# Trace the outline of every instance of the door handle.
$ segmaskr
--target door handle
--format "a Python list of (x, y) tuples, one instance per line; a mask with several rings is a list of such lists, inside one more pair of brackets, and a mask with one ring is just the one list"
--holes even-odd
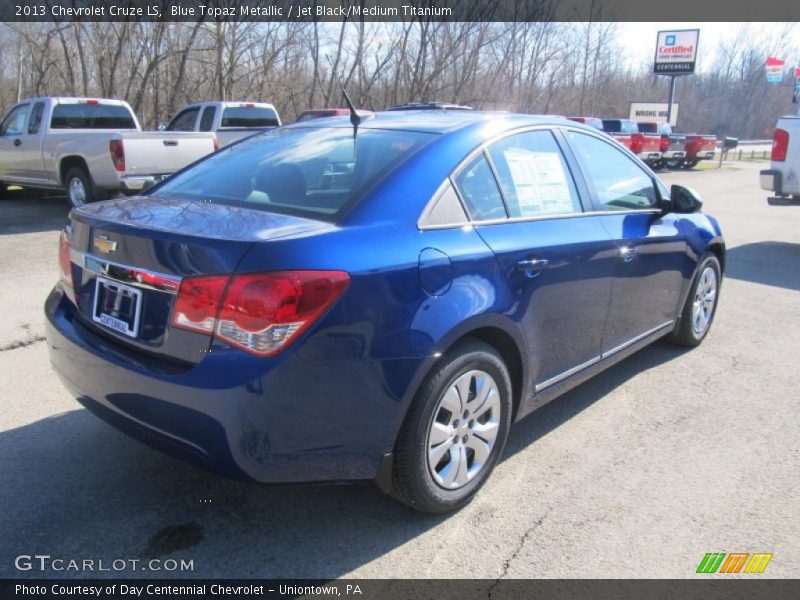
[(22, 141), (18, 138), (13, 141), (14, 146), (20, 146), (22, 143)]
[(163, 145), (166, 146), (176, 146), (178, 145), (178, 141), (174, 140), (163, 140)]
[(619, 249), (619, 256), (622, 257), (625, 262), (629, 262), (633, 260), (638, 255), (639, 251), (638, 247), (632, 246), (624, 246)]
[(542, 270), (548, 266), (550, 261), (547, 259), (541, 259), (535, 258), (533, 259), (527, 259), (517, 262), (516, 266), (517, 270), (525, 272), (526, 276), (530, 278), (533, 278), (541, 274)]

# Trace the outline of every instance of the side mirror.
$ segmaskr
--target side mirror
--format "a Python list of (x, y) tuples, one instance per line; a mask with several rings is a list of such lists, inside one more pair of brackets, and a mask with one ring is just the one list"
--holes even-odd
[(157, 125), (157, 130), (160, 131), (165, 131), (167, 126), (167, 124), (162, 122)]
[(690, 188), (681, 185), (673, 184), (670, 190), (670, 203), (672, 212), (685, 214), (699, 212), (702, 207), (702, 202), (697, 194)]

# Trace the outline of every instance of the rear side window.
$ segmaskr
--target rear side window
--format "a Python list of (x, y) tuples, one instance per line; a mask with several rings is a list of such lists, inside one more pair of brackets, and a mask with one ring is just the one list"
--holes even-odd
[(38, 133), (41, 124), (44, 107), (44, 102), (36, 102), (33, 106), (30, 117), (29, 117), (27, 130), (28, 134), (34, 134)]
[(528, 217), (551, 214), (565, 214), (582, 211), (575, 186), (558, 144), (550, 131), (530, 131), (505, 138), (491, 145), (488, 152), (499, 178), (500, 184), (510, 217)]
[(273, 127), (279, 125), (279, 121), (278, 116), (275, 111), (269, 108), (252, 106), (252, 107), (243, 106), (241, 107), (228, 107), (223, 110), (222, 116), (221, 127), (235, 127), (239, 128), (258, 127)]
[(195, 131), (195, 126), (199, 112), (199, 108), (196, 107), (183, 110), (169, 123), (166, 129), (168, 131)]
[(657, 198), (653, 179), (630, 158), (612, 144), (592, 136), (569, 130), (567, 134), (569, 142), (581, 160), (582, 169), (593, 186), (603, 210), (612, 211), (653, 208), (656, 204)]
[(465, 167), (461, 169), (455, 177), (454, 182), (467, 209), (472, 220), (476, 221), (507, 218), (507, 216), (501, 193), (491, 169), (483, 153), (479, 153)]
[(174, 176), (153, 192), (157, 195), (265, 209), (269, 211), (332, 220), (349, 205), (357, 200), (375, 183), (412, 154), (437, 136), (429, 133), (365, 129), (359, 130), (354, 142), (353, 129), (349, 127), (333, 128), (280, 128), (255, 136), (217, 152), (194, 166)]
[(208, 132), (212, 131), (214, 120), (216, 113), (216, 106), (208, 106), (203, 109), (200, 120), (199, 131), (204, 132)]
[(53, 109), (50, 128), (55, 129), (136, 129), (136, 124), (130, 111), (126, 106), (103, 104), (74, 103), (76, 104), (57, 104)]

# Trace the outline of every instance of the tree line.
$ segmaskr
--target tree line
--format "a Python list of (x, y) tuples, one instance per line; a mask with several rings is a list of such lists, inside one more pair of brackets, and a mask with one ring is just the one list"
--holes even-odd
[[(273, 102), (287, 123), (305, 109), (343, 105), (334, 72), (359, 107), (376, 110), (407, 102), (447, 101), (485, 109), (544, 114), (627, 117), (630, 102), (666, 102), (669, 78), (652, 75), (652, 64), (633, 64), (618, 44), (620, 25), (612, 22), (566, 23), (562, 22), (460, 23), (419, 19), (407, 22), (278, 23), (256, 22), (134, 22), (7, 23), (0, 25), (0, 108), (6, 110), (20, 98), (49, 95), (112, 97), (128, 100), (146, 129), (168, 120), (183, 104), (203, 100), (252, 100)], [(678, 78), (676, 100), (680, 104), (678, 130), (753, 138), (769, 137), (778, 116), (795, 112), (789, 87), (766, 84), (764, 69), (766, 55), (799, 56), (794, 25), (789, 24), (766, 36), (745, 25), (718, 47), (712, 64), (700, 73)]]

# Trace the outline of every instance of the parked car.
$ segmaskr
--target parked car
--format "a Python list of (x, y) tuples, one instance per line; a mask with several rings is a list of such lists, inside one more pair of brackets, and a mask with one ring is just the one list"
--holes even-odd
[[(573, 121), (585, 124), (604, 132), (602, 119), (595, 117), (567, 117), (567, 119)], [(632, 142), (630, 134), (616, 133), (608, 135), (613, 139), (625, 147), (631, 150)]]
[(189, 131), (212, 132), (216, 133), (220, 146), (224, 147), (234, 142), (264, 130), (280, 126), (281, 121), (276, 109), (272, 104), (251, 102), (227, 102), (216, 101), (190, 104), (181, 109), (162, 130), (173, 132), (184, 132)]
[(626, 119), (603, 119), (603, 131), (615, 137), (622, 135), (629, 135), (631, 140), (629, 149), (651, 167), (657, 167), (662, 159), (661, 142), (661, 136), (656, 134), (641, 133), (636, 122)]
[[(706, 337), (715, 315), (726, 249), (716, 220), (700, 212), (700, 200), (686, 187), (664, 185), (644, 163), (596, 129), (564, 120), (471, 111), (447, 111), (439, 113), (384, 112), (362, 116), (356, 131), (347, 116), (271, 130), (213, 154), (134, 199), (119, 199), (74, 209), (60, 245), (61, 278), (46, 301), (46, 336), (53, 369), (80, 403), (115, 426), (156, 447), (231, 476), (263, 482), (371, 480), (413, 508), (434, 513), (456, 509), (470, 500), (500, 460), (511, 423), (664, 335), (685, 346), (697, 346)], [(341, 174), (331, 181), (331, 163)]]
[(168, 134), (141, 131), (138, 120), (128, 104), (120, 100), (76, 98), (47, 97), (29, 99), (16, 104), (0, 122), (0, 194), (10, 185), (47, 189), (65, 190), (69, 201), (75, 207), (121, 192), (128, 193), (138, 191), (216, 150), (217, 140), (213, 133)]
[(771, 169), (760, 171), (760, 182), (762, 189), (772, 191), (777, 197), (789, 197), (795, 201), (800, 201), (800, 181), (797, 176), (800, 171), (800, 116), (786, 116), (779, 119), (774, 133), (771, 157)]
[(407, 103), (391, 107), (387, 111), (399, 111), (422, 110), (473, 110), (473, 108), (469, 106), (455, 104), (442, 102), (423, 102), (421, 103)]
[(296, 122), (302, 122), (320, 118), (347, 115), (351, 114), (348, 108), (324, 108), (322, 109), (315, 109), (303, 111), (297, 118)]
[(662, 157), (660, 162), (657, 166), (661, 168), (667, 167), (671, 169), (676, 169), (682, 167), (686, 154), (685, 148), (686, 140), (686, 136), (681, 134), (674, 133), (669, 123), (641, 122), (638, 125), (640, 131), (646, 133), (657, 134), (661, 136), (661, 142), (660, 149), (662, 153)]
[(711, 135), (693, 134), (687, 134), (685, 147), (686, 157), (681, 166), (687, 169), (693, 168), (702, 160), (714, 159), (718, 140), (716, 136)]

